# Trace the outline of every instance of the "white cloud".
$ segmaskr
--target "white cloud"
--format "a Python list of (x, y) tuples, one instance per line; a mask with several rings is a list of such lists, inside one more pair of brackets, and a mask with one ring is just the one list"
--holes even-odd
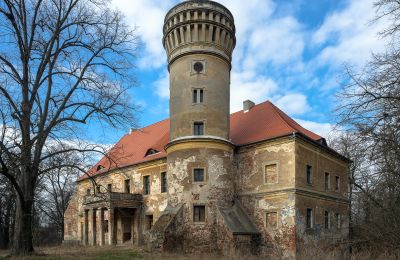
[(295, 119), (295, 121), (308, 130), (309, 130), (323, 137), (328, 137), (331, 132), (334, 131), (334, 125), (333, 125), (329, 123), (319, 123), (311, 121), (303, 120), (299, 119)]
[(306, 95), (295, 93), (293, 94), (289, 94), (284, 96), (280, 98), (275, 101), (277, 106), (286, 113), (290, 115), (302, 115), (309, 111), (311, 109), (308, 103)]
[(276, 65), (282, 65), (291, 62), (299, 62), (301, 61), (305, 43), (304, 42), (304, 36), (299, 22), (293, 17), (288, 16), (283, 18), (269, 21), (264, 26), (256, 27), (248, 39), (246, 58), (244, 64), (247, 69), (253, 69), (269, 62), (271, 62)]
[(126, 21), (132, 28), (136, 27), (138, 35), (140, 36), (144, 44), (144, 51), (141, 55), (140, 63), (139, 64), (140, 68), (158, 68), (166, 65), (166, 55), (162, 43), (163, 32), (162, 31), (165, 14), (177, 1), (169, 0), (113, 0), (113, 5), (125, 15)]
[(161, 98), (165, 99), (169, 99), (170, 95), (169, 84), (170, 84), (169, 79), (169, 75), (168, 71), (165, 71), (154, 84), (156, 94)]
[(374, 0), (355, 0), (349, 1), (349, 5), (343, 10), (337, 11), (326, 17), (325, 21), (321, 26), (312, 36), (312, 43), (318, 45), (325, 46), (316, 59), (319, 65), (341, 66), (345, 63), (352, 65), (363, 65), (371, 56), (371, 52), (378, 52), (384, 50), (385, 42), (378, 36), (378, 32), (382, 30), (385, 26), (386, 22), (383, 20), (375, 23), (371, 23), (373, 18), (375, 17)]
[(244, 72), (236, 72), (232, 73), (231, 88), (231, 112), (233, 112), (241, 110), (243, 102), (248, 99), (256, 103), (264, 101), (274, 93), (278, 88), (277, 84), (270, 78), (261, 75), (257, 75), (254, 71), (248, 71)]

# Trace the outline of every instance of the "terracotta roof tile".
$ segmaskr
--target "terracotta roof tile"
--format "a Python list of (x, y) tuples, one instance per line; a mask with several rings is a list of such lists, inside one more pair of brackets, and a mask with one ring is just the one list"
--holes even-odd
[[(282, 111), (270, 102), (267, 101), (253, 107), (250, 111), (246, 112), (241, 111), (231, 114), (230, 138), (233, 143), (238, 146), (257, 142), (290, 134), (294, 132), (303, 134), (315, 141), (320, 141), (322, 137), (306, 129), (301, 126)], [(101, 174), (115, 168), (128, 166), (166, 157), (165, 146), (169, 141), (169, 127), (170, 121), (167, 119), (132, 132), (122, 137), (118, 143), (111, 149), (107, 156), (103, 158), (87, 173), (92, 176)], [(145, 156), (149, 149), (154, 149), (161, 152), (149, 156)], [(84, 174), (79, 180), (86, 179), (88, 175)], [(102, 170), (96, 171), (100, 164), (103, 168)]]

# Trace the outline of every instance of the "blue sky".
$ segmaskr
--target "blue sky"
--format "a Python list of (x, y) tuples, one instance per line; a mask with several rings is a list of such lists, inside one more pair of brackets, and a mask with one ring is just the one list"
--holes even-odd
[[(257, 103), (270, 100), (305, 127), (322, 135), (327, 136), (335, 123), (335, 118), (332, 112), (337, 102), (334, 96), (342, 84), (345, 64), (358, 69), (369, 59), (372, 52), (378, 52), (384, 50), (384, 43), (377, 34), (385, 25), (385, 21), (370, 24), (375, 15), (372, 0), (216, 0), (231, 10), (234, 16), (237, 29), (237, 45), (233, 55), (233, 61), (231, 91), (231, 113), (240, 110), (243, 100), (250, 99)], [(132, 102), (142, 106), (142, 112), (138, 115), (140, 127), (168, 118), (169, 106), (168, 74), (166, 66), (166, 56), (161, 42), (163, 20), (167, 11), (180, 1), (168, 0), (113, 0), (113, 5), (125, 14), (127, 24), (136, 28), (143, 44), (136, 65), (135, 71), (139, 85), (131, 91)], [(129, 129), (111, 130), (104, 129), (94, 137), (96, 142), (115, 143)]]

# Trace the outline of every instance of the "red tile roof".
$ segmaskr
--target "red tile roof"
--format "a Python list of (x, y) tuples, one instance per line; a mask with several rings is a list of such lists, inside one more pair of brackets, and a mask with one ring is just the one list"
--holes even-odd
[[(230, 136), (232, 143), (238, 146), (249, 144), (291, 134), (295, 132), (302, 134), (315, 141), (320, 141), (322, 137), (306, 129), (301, 126), (282, 111), (270, 102), (267, 101), (253, 107), (250, 111), (246, 112), (241, 111), (231, 114), (230, 123)], [(101, 174), (111, 169), (123, 167), (166, 157), (166, 153), (164, 147), (169, 141), (169, 127), (170, 121), (167, 119), (132, 132), (122, 137), (118, 143), (112, 148), (108, 155), (103, 158), (87, 173), (92, 176)], [(153, 149), (160, 152), (147, 156), (145, 156), (149, 149)], [(88, 175), (84, 174), (79, 180), (86, 179)], [(96, 171), (99, 166), (105, 167), (102, 170)]]

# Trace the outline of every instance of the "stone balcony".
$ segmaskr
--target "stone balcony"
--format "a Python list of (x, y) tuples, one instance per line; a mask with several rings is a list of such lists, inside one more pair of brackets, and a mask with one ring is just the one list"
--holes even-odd
[(87, 208), (136, 208), (142, 205), (143, 201), (143, 197), (142, 194), (126, 193), (109, 192), (105, 193), (100, 193), (88, 195), (84, 196), (83, 205)]

